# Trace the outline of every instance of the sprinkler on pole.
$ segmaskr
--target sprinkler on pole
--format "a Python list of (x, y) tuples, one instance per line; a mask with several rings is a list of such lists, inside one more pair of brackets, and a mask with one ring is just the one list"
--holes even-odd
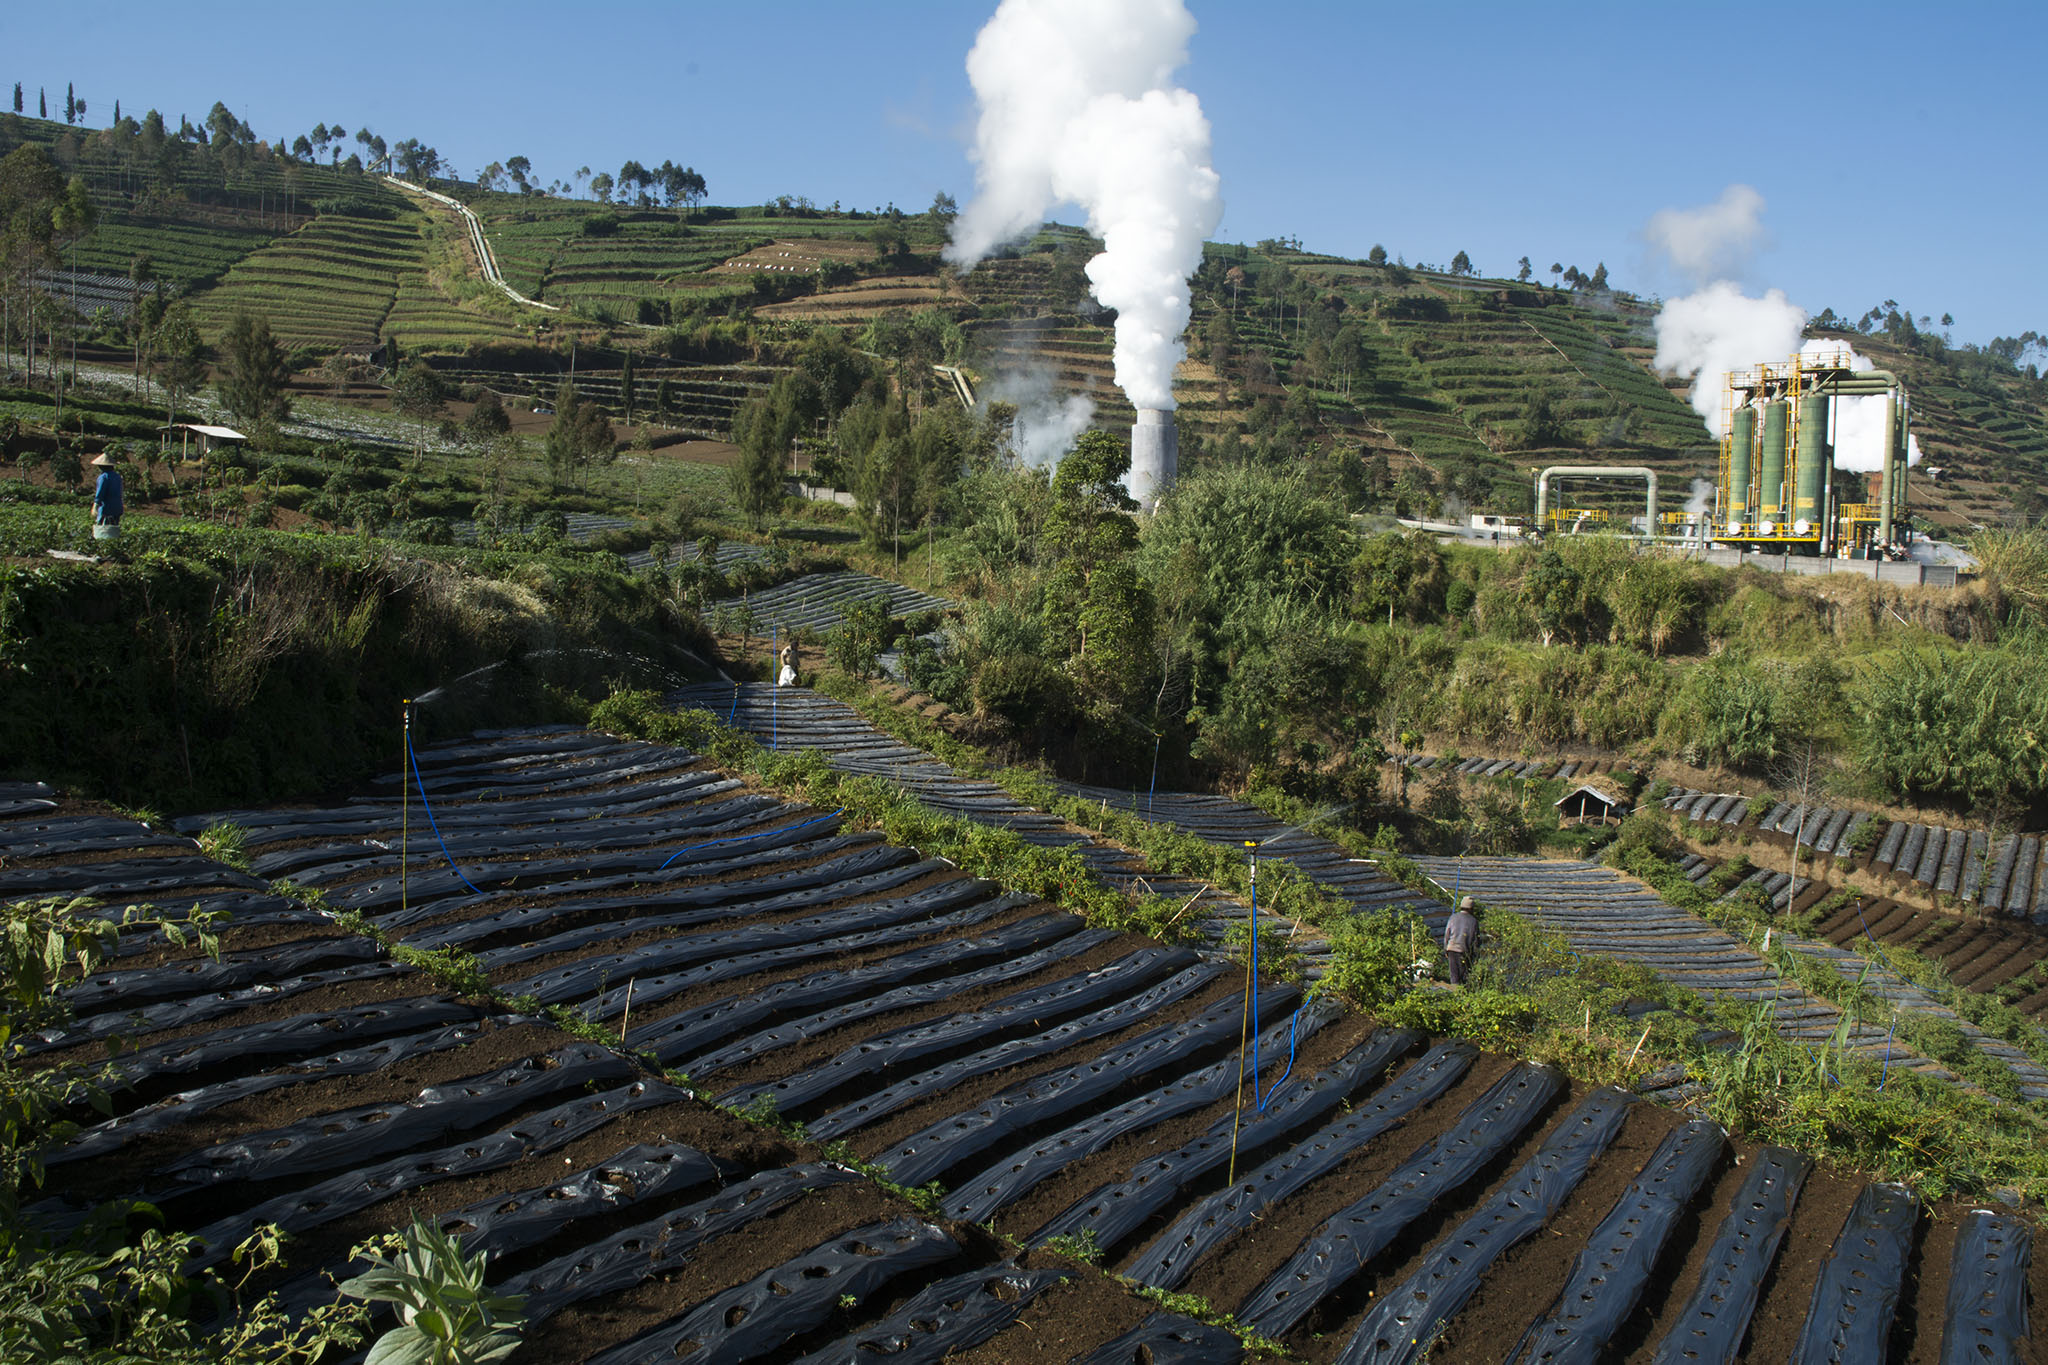
[(410, 733), (412, 698), (402, 699), (402, 735), (401, 772), (402, 812), (400, 854), (401, 860), (401, 914), (407, 907), (407, 863), (409, 851), (409, 805), (411, 748)]

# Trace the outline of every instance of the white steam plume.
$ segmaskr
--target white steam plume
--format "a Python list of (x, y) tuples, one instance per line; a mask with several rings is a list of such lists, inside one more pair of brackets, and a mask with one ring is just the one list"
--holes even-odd
[(1690, 403), (1716, 435), (1724, 434), (1719, 422), (1728, 371), (1776, 361), (1800, 346), (1807, 314), (1777, 289), (1758, 299), (1748, 297), (1727, 276), (1742, 272), (1762, 235), (1763, 198), (1753, 187), (1731, 184), (1715, 203), (1692, 209), (1665, 209), (1652, 216), (1645, 237), (1699, 287), (1693, 294), (1665, 303), (1654, 323), (1658, 344), (1653, 364), (1661, 372), (1691, 378)]
[(1761, 217), (1765, 204), (1762, 194), (1748, 185), (1736, 184), (1728, 186), (1715, 203), (1692, 209), (1664, 209), (1653, 215), (1645, 229), (1646, 240), (1697, 286), (1742, 275), (1763, 236)]
[(1772, 362), (1792, 354), (1800, 345), (1807, 314), (1778, 290), (1771, 290), (1761, 299), (1748, 298), (1734, 283), (1718, 281), (1689, 296), (1666, 302), (1654, 322), (1658, 342), (1653, 364), (1661, 372), (1693, 379), (1689, 402), (1717, 435), (1723, 434), (1718, 424), (1728, 372)]
[[(1888, 439), (1889, 411), (1886, 396), (1844, 396), (1833, 401), (1831, 440), (1834, 446), (1834, 465), (1847, 472), (1874, 473), (1883, 468)], [(1811, 359), (1832, 359), (1846, 353), (1851, 371), (1875, 370), (1875, 364), (1842, 341), (1818, 337), (1803, 344), (1799, 353)], [(1920, 456), (1916, 438), (1908, 432), (1908, 465), (1918, 464)]]
[(1116, 312), (1115, 380), (1137, 408), (1172, 409), (1172, 373), (1186, 352), (1181, 338), (1190, 316), (1189, 277), (1200, 264), (1202, 245), (1221, 220), (1219, 180), (1210, 163), (1210, 128), (1194, 94), (1171, 85), (1172, 73), (1185, 62), (1195, 22), (1180, 0), (1004, 0), (979, 36), (966, 64), (981, 107), (976, 139), (977, 197), (959, 214), (946, 256), (957, 268), (969, 269), (997, 246), (1036, 228), (1055, 204), (1071, 202), (1085, 209), (1089, 230), (1104, 239), (1105, 250), (1086, 266), (1094, 296)]
[(985, 400), (1011, 402), (1018, 408), (1010, 442), (1020, 459), (1033, 466), (1056, 464), (1090, 426), (1095, 413), (1094, 399), (1084, 394), (1059, 395), (1056, 390), (1056, 371), (1047, 363), (1027, 363), (1000, 370), (984, 387)]

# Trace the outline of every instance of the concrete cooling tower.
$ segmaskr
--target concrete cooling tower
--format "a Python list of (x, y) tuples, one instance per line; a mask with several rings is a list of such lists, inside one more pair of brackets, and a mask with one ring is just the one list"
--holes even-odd
[(1177, 429), (1172, 412), (1158, 409), (1139, 409), (1131, 433), (1131, 467), (1128, 482), (1130, 492), (1144, 510), (1152, 510), (1174, 481), (1177, 474)]

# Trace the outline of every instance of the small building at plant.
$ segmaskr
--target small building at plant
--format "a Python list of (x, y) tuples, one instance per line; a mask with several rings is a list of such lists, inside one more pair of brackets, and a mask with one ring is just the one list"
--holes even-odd
[(1581, 785), (1554, 803), (1562, 825), (1604, 824), (1615, 823), (1628, 814), (1630, 808), (1626, 801), (1589, 785)]

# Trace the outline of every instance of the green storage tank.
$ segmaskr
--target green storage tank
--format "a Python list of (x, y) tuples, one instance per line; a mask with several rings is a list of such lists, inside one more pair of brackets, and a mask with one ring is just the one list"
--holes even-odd
[(1827, 445), (1828, 399), (1822, 394), (1810, 393), (1801, 397), (1795, 448), (1794, 484), (1795, 492), (1791, 514), (1795, 528), (1804, 522), (1807, 535), (1818, 530), (1825, 509), (1822, 502), (1827, 484)]
[(1728, 484), (1723, 501), (1724, 517), (1732, 532), (1737, 525), (1747, 522), (1756, 426), (1754, 407), (1744, 406), (1735, 410), (1731, 425)]
[(1761, 520), (1782, 522), (1784, 514), (1784, 489), (1789, 417), (1789, 404), (1781, 400), (1765, 404), (1762, 443), (1758, 481), (1758, 498)]

